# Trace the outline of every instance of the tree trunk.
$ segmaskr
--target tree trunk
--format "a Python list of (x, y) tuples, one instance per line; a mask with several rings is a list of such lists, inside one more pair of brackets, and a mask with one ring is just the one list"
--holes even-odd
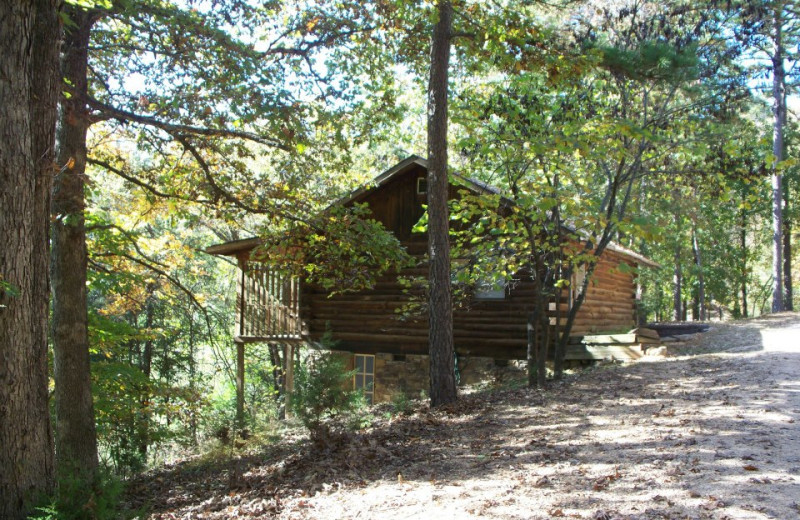
[(697, 313), (693, 316), (696, 320), (705, 321), (707, 318), (707, 312), (705, 298), (705, 288), (702, 258), (698, 238), (696, 224), (693, 222), (692, 235), (692, 244), (694, 261), (697, 274)]
[(789, 192), (788, 179), (783, 178), (783, 211), (782, 215), (783, 221), (782, 233), (783, 247), (783, 268), (784, 296), (783, 301), (785, 310), (790, 311), (794, 310), (793, 303), (792, 269), (791, 264), (792, 257), (791, 246), (791, 224), (789, 206)]
[(74, 25), (68, 26), (65, 32), (61, 69), (63, 77), (72, 90), (69, 96), (63, 97), (57, 139), (57, 161), (63, 168), (54, 180), (51, 233), (52, 237), (51, 267), (53, 302), (52, 328), (53, 332), (56, 426), (56, 465), (59, 478), (93, 479), (97, 470), (98, 460), (90, 374), (86, 280), (87, 256), (85, 240), (84, 199), (86, 159), (86, 139), (89, 123), (85, 99), (87, 88), (88, 44), (93, 19), (81, 8), (69, 7), (67, 11)]
[(683, 281), (681, 265), (681, 253), (679, 244), (676, 243), (674, 253), (673, 288), (673, 321), (681, 321), (683, 316), (682, 309), (682, 299), (681, 295), (682, 291), (682, 281)]
[(278, 409), (278, 418), (283, 421), (286, 417), (284, 390), (284, 373), (279, 346), (273, 342), (268, 345), (270, 360), (272, 367), (272, 374), (276, 404)]
[(773, 73), (773, 154), (774, 158), (772, 178), (773, 264), (773, 287), (772, 312), (779, 312), (784, 310), (783, 266), (782, 221), (782, 177), (779, 167), (784, 158), (785, 95), (785, 74), (783, 53), (782, 30), (783, 17), (782, 10), (779, 5), (774, 11), (774, 48), (772, 57)]
[(546, 359), (547, 349), (545, 334), (543, 323), (547, 321), (547, 299), (543, 296), (544, 289), (542, 279), (542, 274), (538, 268), (541, 262), (537, 262), (534, 272), (533, 282), (534, 286), (534, 292), (533, 311), (528, 314), (527, 331), (527, 349), (528, 385), (533, 388), (537, 387), (544, 388), (546, 384)]
[(292, 414), (292, 399), (294, 392), (294, 370), (297, 362), (298, 364), (300, 359), (296, 359), (295, 355), (300, 353), (297, 348), (296, 350), (291, 342), (284, 345), (284, 391), (285, 401), (284, 412), (286, 418), (291, 418)]
[[(188, 308), (189, 318), (189, 358), (188, 362), (189, 374), (189, 385), (192, 396), (194, 397), (196, 390), (196, 371), (197, 363), (195, 357), (195, 332), (194, 309), (190, 303)], [(193, 446), (199, 446), (197, 420), (197, 401), (193, 401), (190, 419), (190, 428)]]
[(537, 310), (536, 314), (538, 335), (535, 339), (537, 344), (536, 359), (537, 387), (541, 388), (545, 388), (547, 376), (546, 365), (548, 352), (550, 341), (549, 332), (550, 330), (548, 312), (549, 294), (548, 290), (552, 282), (547, 275), (548, 265), (551, 265), (548, 259), (544, 259), (537, 255), (536, 260), (536, 267), (537, 277), (540, 281), (536, 293), (536, 302)]
[(243, 432), (245, 423), (244, 410), (245, 395), (244, 397), (245, 385), (245, 344), (242, 342), (235, 342), (237, 358), (236, 367), (236, 406), (235, 425), (237, 432)]
[(150, 417), (148, 408), (151, 395), (149, 384), (151, 378), (154, 342), (152, 332), (155, 325), (154, 320), (155, 308), (153, 299), (156, 286), (155, 283), (148, 283), (146, 287), (145, 316), (144, 330), (146, 337), (143, 346), (139, 366), (142, 372), (148, 381), (148, 385), (144, 390), (139, 403), (140, 413), (139, 419), (136, 424), (137, 435), (134, 441), (138, 443), (138, 450), (143, 462), (147, 462), (147, 455), (149, 443)]
[(35, 500), (51, 492), (53, 483), (53, 449), (48, 405), (47, 338), (47, 314), (49, 290), (47, 272), (48, 244), (47, 238), (48, 204), (52, 171), (52, 146), (55, 128), (58, 74), (57, 63), (59, 35), (58, 6), (57, 1), (39, 0), (32, 2), (6, 0), (0, 3), (0, 109), (0, 257), (0, 421), (0, 518), (13, 520), (25, 518)]
[[(553, 367), (554, 379), (559, 380), (563, 378), (565, 352), (566, 345), (560, 341), (564, 332), (562, 328), (560, 311), (556, 310), (556, 315), (555, 324), (553, 328), (554, 360)], [(555, 300), (557, 310), (563, 295), (563, 289), (559, 286), (555, 291)], [(559, 263), (559, 274), (557, 278), (560, 278), (565, 275), (564, 271), (561, 267), (561, 263)]]
[(455, 378), (452, 306), (451, 294), (448, 207), (447, 142), (448, 114), (447, 110), (448, 86), (448, 73), (450, 54), (450, 35), (452, 23), (452, 4), (448, 1), (439, 1), (438, 6), (438, 20), (434, 29), (431, 48), (430, 78), (428, 92), (428, 145), (429, 167), (428, 173), (429, 261), (429, 343), (430, 365), (430, 392), (431, 406), (438, 406), (455, 401), (457, 397)]
[(546, 311), (547, 307), (547, 299), (544, 298), (545, 302), (542, 306), (544, 311), (538, 314), (540, 335), (538, 339), (537, 366), (537, 382), (539, 388), (545, 388), (547, 379), (547, 356), (550, 343), (550, 329), (548, 316)]
[[(747, 237), (747, 214), (743, 204), (740, 213), (739, 242), (739, 259), (741, 263), (741, 287), (740, 287), (742, 302), (742, 317), (747, 319), (748, 315), (747, 291), (748, 273), (747, 255), (748, 251), (746, 239)], [(743, 192), (742, 197), (743, 203), (746, 199), (745, 194)]]

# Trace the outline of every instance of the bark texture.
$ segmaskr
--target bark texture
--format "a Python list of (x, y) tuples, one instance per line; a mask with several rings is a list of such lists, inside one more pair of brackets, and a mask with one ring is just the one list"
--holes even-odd
[(788, 183), (788, 179), (783, 178), (783, 212), (782, 216), (783, 222), (782, 232), (783, 246), (783, 257), (784, 309), (790, 311), (794, 311), (793, 300), (792, 269), (791, 263), (792, 257), (791, 235), (792, 229), (792, 224), (789, 215), (790, 215), (789, 206), (790, 200)]
[(782, 38), (782, 8), (777, 6), (774, 13), (774, 46), (772, 58), (773, 74), (773, 144), (774, 168), (772, 176), (773, 270), (773, 289), (772, 312), (779, 312), (784, 310), (783, 266), (782, 219), (782, 176), (777, 166), (784, 158), (784, 133), (786, 109), (785, 104), (785, 85), (784, 52)]
[(707, 312), (705, 298), (705, 284), (703, 270), (702, 256), (698, 237), (698, 233), (696, 224), (693, 220), (692, 237), (692, 242), (693, 258), (695, 266), (697, 281), (696, 309), (693, 313), (693, 320), (705, 321), (707, 318)]
[(67, 12), (75, 25), (67, 27), (64, 42), (61, 70), (63, 76), (71, 87), (71, 96), (63, 98), (57, 137), (57, 163), (63, 167), (55, 179), (53, 195), (51, 270), (53, 301), (52, 329), (53, 333), (56, 425), (56, 463), (57, 475), (92, 480), (97, 468), (97, 450), (90, 375), (86, 281), (87, 255), (85, 240), (84, 196), (86, 159), (86, 137), (89, 125), (85, 100), (87, 88), (88, 46), (93, 15), (77, 7), (70, 7)]
[(683, 318), (682, 293), (682, 286), (683, 280), (681, 264), (681, 253), (680, 246), (676, 244), (674, 252), (673, 281), (673, 321), (681, 321)]
[(51, 60), (58, 52), (59, 28), (57, 2), (50, 0), (23, 1), (6, 0), (0, 3), (0, 108), (0, 260), (0, 360), (0, 518), (13, 520), (25, 518), (34, 501), (51, 492), (53, 481), (53, 451), (48, 407), (47, 340), (46, 330), (48, 298), (47, 257), (47, 209), (52, 167), (52, 149), (56, 104), (53, 85), (57, 79), (57, 69)]
[(442, 1), (438, 3), (439, 18), (432, 34), (430, 78), (428, 92), (428, 150), (429, 162), (428, 177), (429, 255), (429, 314), (430, 390), (431, 406), (438, 406), (455, 401), (457, 397), (454, 368), (454, 353), (450, 266), (448, 207), (447, 140), (448, 114), (447, 109), (449, 60), (450, 56), (450, 35), (452, 24), (452, 4), (448, 1)]
[(742, 300), (742, 317), (747, 318), (748, 316), (748, 305), (747, 301), (748, 295), (747, 287), (748, 277), (749, 279), (748, 272), (747, 255), (748, 251), (747, 244), (747, 225), (748, 223), (746, 210), (742, 209), (740, 212), (739, 244), (740, 250), (741, 272), (741, 286), (740, 288)]

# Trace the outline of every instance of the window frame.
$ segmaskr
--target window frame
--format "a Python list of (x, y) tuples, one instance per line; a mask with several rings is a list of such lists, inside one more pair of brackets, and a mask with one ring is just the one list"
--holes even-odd
[[(368, 404), (374, 404), (375, 384), (375, 355), (369, 354), (354, 354), (353, 359), (354, 372), (353, 379), (353, 385), (354, 389), (362, 391)], [(371, 388), (366, 388), (368, 376), (371, 378)], [(367, 360), (371, 361), (371, 372), (366, 371), (369, 365)], [(359, 359), (363, 359), (363, 363), (359, 367)]]
[(494, 301), (505, 300), (508, 295), (508, 281), (503, 278), (496, 278), (492, 280), (489, 277), (478, 279), (473, 290), (473, 296), (475, 300), (484, 301)]
[[(427, 181), (427, 177), (418, 177), (416, 180), (416, 195), (427, 195), (428, 186)], [(421, 190), (421, 186), (425, 188)]]

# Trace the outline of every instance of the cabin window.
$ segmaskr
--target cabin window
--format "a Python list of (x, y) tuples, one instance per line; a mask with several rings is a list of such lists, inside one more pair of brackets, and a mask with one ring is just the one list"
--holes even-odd
[(417, 179), (416, 193), (422, 195), (428, 194), (427, 193), (427, 178), (423, 177), (421, 177)]
[(355, 372), (354, 379), (354, 388), (362, 390), (368, 404), (373, 404), (374, 396), (374, 379), (375, 355), (366, 355), (356, 354), (354, 357)]
[(478, 281), (475, 286), (474, 297), (479, 300), (501, 300), (506, 298), (506, 283), (504, 278), (488, 277)]

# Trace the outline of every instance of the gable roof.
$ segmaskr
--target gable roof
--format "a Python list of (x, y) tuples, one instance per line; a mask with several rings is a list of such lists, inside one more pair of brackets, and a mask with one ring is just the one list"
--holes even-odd
[[(420, 156), (412, 155), (380, 174), (367, 184), (355, 190), (343, 198), (332, 203), (331, 205), (347, 204), (356, 200), (363, 196), (388, 183), (395, 178), (401, 176), (406, 173), (415, 166), (428, 170), (428, 161)], [(488, 193), (502, 195), (501, 191), (495, 187), (477, 180), (467, 177), (458, 173), (450, 173), (450, 175), (462, 180), (467, 188), (477, 193)]]
[[(342, 198), (332, 203), (327, 207), (349, 204), (389, 183), (393, 179), (399, 177), (415, 167), (421, 167), (428, 170), (428, 160), (416, 155), (412, 155), (380, 174), (367, 184), (358, 188)], [(239, 253), (251, 250), (263, 244), (263, 240), (257, 237), (253, 237), (210, 246), (204, 250), (208, 254), (234, 256)], [(505, 203), (514, 204), (512, 200), (505, 197), (499, 188), (475, 179), (456, 173), (450, 174), (462, 181), (465, 187), (478, 194), (485, 194), (500, 195)], [(636, 252), (618, 244), (612, 242), (607, 245), (608, 250), (627, 256), (639, 263), (652, 267), (661, 267), (656, 262)], [(565, 226), (572, 231), (577, 231), (570, 226)]]

